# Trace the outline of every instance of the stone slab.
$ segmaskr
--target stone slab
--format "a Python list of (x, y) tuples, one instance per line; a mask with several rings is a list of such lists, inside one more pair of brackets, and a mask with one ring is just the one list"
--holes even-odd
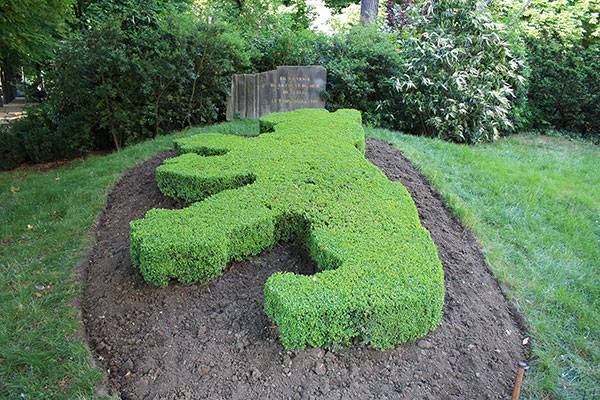
[(230, 95), (228, 99), (226, 117), (228, 121), (234, 118), (250, 118), (255, 119), (273, 112), (282, 112), (291, 111), (302, 108), (324, 108), (325, 104), (321, 94), (325, 91), (327, 74), (326, 69), (320, 66), (280, 66), (275, 70), (254, 74), (235, 74), (232, 78)]

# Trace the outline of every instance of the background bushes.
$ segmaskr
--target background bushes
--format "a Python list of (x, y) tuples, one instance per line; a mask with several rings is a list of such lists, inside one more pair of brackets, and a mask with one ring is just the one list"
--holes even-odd
[(401, 51), (403, 62), (402, 68), (396, 79), (398, 103), (398, 115), (399, 127), (405, 130), (460, 142), (473, 143), (495, 140), (502, 133), (509, 133), (513, 130), (512, 111), (517, 97), (515, 93), (523, 82), (524, 61), (514, 54), (503, 25), (495, 22), (490, 11), (481, 2), (469, 0), (449, 0), (435, 3), (425, 14), (418, 8), (411, 8)]
[(531, 73), (527, 98), (527, 106), (528, 128), (554, 128), (573, 131), (596, 142), (600, 141), (600, 101), (599, 97), (600, 87), (600, 49), (600, 29), (598, 17), (599, 7), (597, 0), (559, 1), (531, 0), (526, 7), (510, 0), (499, 0), (494, 2), (493, 11), (497, 18), (508, 23), (514, 36), (518, 36), (525, 44), (526, 55)]
[(49, 99), (29, 109), (27, 118), (14, 125), (12, 136), (5, 141), (17, 140), (24, 151), (25, 157), (12, 157), (33, 163), (77, 156), (95, 149), (116, 149), (162, 133), (192, 125), (213, 122), (224, 118), (224, 105), (229, 87), (230, 74), (246, 69), (249, 59), (242, 40), (237, 33), (219, 24), (208, 24), (190, 15), (173, 15), (163, 10), (156, 14), (152, 8), (145, 19), (139, 19), (140, 23), (132, 23), (129, 14), (115, 20), (101, 20), (73, 35), (58, 48), (49, 72)]
[(339, 33), (330, 37), (320, 36), (315, 42), (315, 49), (310, 63), (324, 66), (327, 70), (328, 75), (326, 99), (328, 109), (335, 110), (341, 108), (353, 108), (362, 111), (364, 122), (371, 124), (388, 127), (395, 127), (395, 99), (396, 95), (393, 83), (393, 77), (398, 75), (401, 69), (402, 59), (397, 44), (397, 35), (380, 31), (374, 28), (368, 28), (358, 26), (345, 33)]
[(222, 105), (227, 95), (229, 78), (231, 74), (244, 68), (246, 60), (241, 39), (218, 24), (206, 24), (192, 18), (174, 17), (165, 14), (154, 24), (126, 28), (109, 22), (104, 22), (92, 29), (81, 34), (61, 49), (57, 56), (53, 87), (58, 94), (57, 113), (67, 120), (74, 118), (86, 125), (92, 133), (95, 147), (108, 148), (121, 146), (189, 125), (216, 121), (223, 117)]
[(8, 125), (0, 125), (0, 170), (10, 169), (15, 167), (26, 161), (26, 155), (22, 145), (22, 143), (15, 130), (10, 128)]
[(281, 12), (277, 0), (247, 0), (236, 5), (219, 0), (211, 0), (200, 5), (186, 0), (145, 0), (101, 1), (79, 1), (69, 35), (52, 47), (53, 52), (44, 65), (36, 57), (35, 71), (44, 70), (48, 98), (0, 140), (3, 153), (2, 168), (8, 168), (18, 162), (40, 162), (80, 155), (96, 149), (114, 149), (187, 126), (222, 120), (231, 74), (270, 70), (279, 65), (318, 64), (328, 69), (327, 107), (332, 110), (347, 107), (361, 110), (365, 123), (467, 143), (491, 141), (501, 135), (533, 128), (553, 128), (575, 131), (589, 138), (600, 140), (600, 94), (599, 32), (594, 0), (571, 3), (536, 0), (523, 4), (502, 0), (487, 3), (479, 0), (401, 1), (394, 7), (394, 17), (368, 28), (358, 26), (328, 35), (307, 30), (310, 13), (304, 6)]
[(532, 73), (529, 94), (529, 100), (533, 117), (533, 124), (540, 127), (553, 126), (557, 128), (581, 132), (585, 137), (600, 139), (600, 63), (600, 48), (598, 44), (587, 48), (576, 44), (567, 44), (551, 40), (531, 40), (529, 44), (529, 55), (532, 66)]

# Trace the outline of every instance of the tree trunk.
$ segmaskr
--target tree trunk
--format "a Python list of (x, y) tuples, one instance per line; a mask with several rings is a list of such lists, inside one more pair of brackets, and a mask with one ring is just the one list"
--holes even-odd
[(377, 18), (378, 10), (378, 0), (361, 0), (361, 4), (360, 21), (363, 25), (368, 25), (375, 22)]
[(2, 85), (3, 103), (7, 104), (14, 100), (16, 96), (16, 86), (14, 80), (13, 69), (11, 65), (5, 62), (0, 71), (1, 71), (0, 78), (2, 81)]

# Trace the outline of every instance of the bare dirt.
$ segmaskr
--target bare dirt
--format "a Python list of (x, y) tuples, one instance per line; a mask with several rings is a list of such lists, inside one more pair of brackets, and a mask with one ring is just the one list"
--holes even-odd
[(450, 399), (504, 399), (510, 396), (518, 361), (528, 358), (528, 349), (521, 344), (526, 334), (522, 320), (505, 299), (498, 284), (488, 270), (480, 247), (472, 234), (457, 221), (425, 179), (400, 152), (387, 143), (369, 139), (366, 156), (393, 180), (401, 181), (413, 196), (423, 224), (430, 232), (438, 248), (445, 272), (446, 296), (443, 321), (438, 329), (416, 343), (407, 343), (386, 351), (379, 351), (363, 346), (332, 350), (312, 349), (287, 353), (278, 342), (275, 329), (263, 313), (263, 284), (274, 271), (312, 272), (315, 267), (300, 247), (291, 244), (279, 245), (250, 260), (233, 264), (221, 278), (205, 286), (173, 284), (163, 289), (147, 285), (129, 262), (129, 222), (144, 216), (146, 211), (154, 207), (172, 208), (184, 206), (162, 196), (154, 181), (154, 169), (173, 152), (165, 152), (126, 172), (111, 192), (96, 229), (97, 241), (83, 275), (85, 289), (82, 304), (86, 334), (100, 365), (107, 371), (106, 390), (125, 399)]

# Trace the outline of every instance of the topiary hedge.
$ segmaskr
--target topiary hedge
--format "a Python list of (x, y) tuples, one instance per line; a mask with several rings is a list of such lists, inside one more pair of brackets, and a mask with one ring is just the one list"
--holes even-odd
[(381, 349), (424, 335), (440, 323), (444, 296), (443, 270), (435, 247), (428, 233), (420, 224), (416, 208), (407, 190), (400, 184), (389, 181), (382, 172), (364, 158), (365, 142), (360, 113), (354, 110), (340, 110), (334, 113), (315, 109), (306, 109), (289, 113), (273, 114), (260, 120), (262, 126), (270, 127), (272, 131), (253, 138), (216, 134), (203, 134), (176, 141), (181, 155), (167, 161), (157, 169), (157, 183), (166, 195), (192, 202), (191, 206), (181, 210), (153, 209), (142, 219), (131, 223), (131, 256), (146, 280), (157, 285), (167, 285), (172, 277), (184, 282), (206, 282), (221, 275), (228, 262), (258, 254), (278, 242), (298, 239), (304, 241), (319, 270), (315, 275), (308, 276), (285, 272), (273, 274), (265, 284), (265, 313), (278, 325), (281, 342), (287, 349), (334, 344), (349, 344), (354, 337)]

